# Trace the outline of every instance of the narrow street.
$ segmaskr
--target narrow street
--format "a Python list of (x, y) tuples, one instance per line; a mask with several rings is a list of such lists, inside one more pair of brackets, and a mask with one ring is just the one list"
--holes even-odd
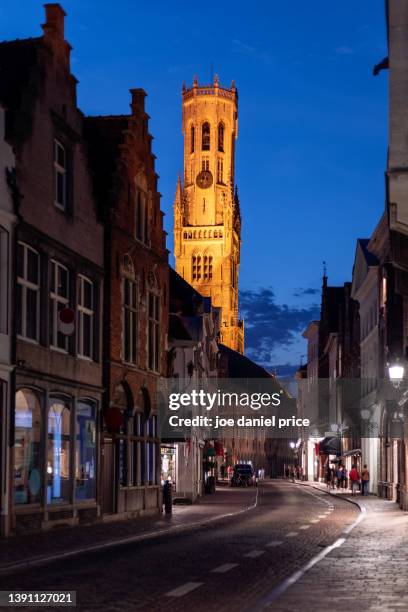
[[(171, 610), (192, 610), (237, 611), (262, 609), (269, 600), (268, 609), (281, 610), (279, 602), (271, 603), (270, 594), (286, 579), (339, 538), (343, 530), (354, 523), (359, 515), (358, 508), (346, 501), (332, 497), (311, 487), (278, 481), (262, 483), (258, 490), (246, 489), (238, 492), (240, 508), (244, 496), (248, 507), (256, 501), (256, 508), (240, 512), (216, 522), (181, 533), (168, 535), (85, 555), (2, 577), (2, 589), (6, 590), (77, 590), (77, 609), (114, 611), (135, 609), (148, 611)], [(231, 490), (230, 512), (237, 512), (237, 494)]]

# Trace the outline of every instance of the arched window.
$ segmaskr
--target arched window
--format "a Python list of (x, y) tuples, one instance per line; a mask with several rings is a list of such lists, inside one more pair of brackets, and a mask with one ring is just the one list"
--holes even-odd
[(218, 151), (223, 152), (224, 152), (224, 130), (225, 130), (223, 122), (218, 125)]
[(69, 502), (71, 495), (70, 451), (71, 429), (71, 416), (70, 407), (67, 400), (59, 397), (50, 397), (48, 413), (47, 470), (47, 503)]
[(192, 260), (192, 280), (195, 281), (201, 280), (201, 256), (199, 255), (193, 255)]
[(190, 131), (190, 152), (193, 153), (194, 153), (195, 149), (195, 128), (192, 124)]
[(15, 426), (14, 471), (14, 503), (17, 505), (35, 503), (39, 503), (42, 482), (40, 466), (41, 413), (39, 399), (31, 389), (21, 389), (16, 393), (15, 404)]
[(84, 500), (95, 499), (96, 491), (96, 407), (94, 403), (86, 400), (79, 400), (76, 404), (75, 418), (76, 424), (75, 470), (75, 499)]
[(208, 122), (204, 122), (202, 126), (202, 151), (206, 151), (210, 150), (210, 125)]

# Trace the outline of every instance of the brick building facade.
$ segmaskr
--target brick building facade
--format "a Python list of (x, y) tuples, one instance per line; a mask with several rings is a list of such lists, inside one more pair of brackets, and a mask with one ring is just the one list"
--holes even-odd
[(145, 91), (134, 88), (131, 92), (131, 113), (126, 115), (86, 118), (86, 128), (98, 202), (105, 225), (105, 267), (106, 273), (104, 338), (104, 374), (105, 398), (104, 402), (105, 428), (103, 439), (102, 482), (104, 513), (130, 516), (158, 510), (161, 505), (160, 472), (160, 448), (157, 425), (156, 402), (156, 386), (158, 377), (166, 375), (166, 349), (168, 321), (168, 258), (163, 227), (163, 219), (151, 146), (152, 138), (148, 130), (148, 116), (144, 108)]
[(72, 524), (96, 518), (100, 513), (97, 482), (99, 455), (97, 426), (102, 396), (101, 333), (103, 277), (103, 229), (97, 218), (83, 135), (83, 116), (76, 104), (76, 80), (70, 71), (70, 47), (64, 38), (64, 12), (59, 5), (47, 4), (42, 37), (0, 43), (0, 99), (6, 108), (6, 136), (15, 153), (15, 200), (19, 203), (16, 242), (15, 315), (15, 391), (12, 408), (13, 423), (10, 454), (11, 472), (9, 495), (10, 529), (18, 531), (52, 526), (61, 522)]

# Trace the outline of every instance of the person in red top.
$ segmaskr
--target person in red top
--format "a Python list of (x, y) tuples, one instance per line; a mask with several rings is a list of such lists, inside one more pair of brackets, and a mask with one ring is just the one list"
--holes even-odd
[(358, 471), (355, 465), (353, 465), (351, 470), (349, 472), (349, 478), (351, 485), (352, 495), (354, 495), (356, 490), (358, 490), (359, 486), (360, 476)]

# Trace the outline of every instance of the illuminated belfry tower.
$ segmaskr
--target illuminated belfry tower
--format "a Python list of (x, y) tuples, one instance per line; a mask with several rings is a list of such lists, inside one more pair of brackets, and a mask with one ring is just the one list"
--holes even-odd
[(182, 96), (182, 130), (184, 138), (184, 176), (178, 179), (174, 207), (174, 243), (176, 271), (202, 295), (211, 297), (214, 306), (221, 308), (221, 342), (233, 349), (244, 353), (244, 327), (238, 316), (238, 280), (241, 239), (241, 221), (238, 195), (234, 180), (234, 161), (238, 122), (238, 95), (234, 82), (227, 88), (220, 86), (217, 75), (211, 85), (199, 85), (195, 77), (191, 89), (183, 85)]

